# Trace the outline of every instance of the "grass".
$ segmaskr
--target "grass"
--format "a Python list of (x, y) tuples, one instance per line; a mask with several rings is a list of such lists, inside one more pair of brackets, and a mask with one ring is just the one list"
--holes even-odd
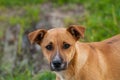
[(18, 67), (13, 70), (15, 71), (11, 73), (10, 71), (8, 72), (6, 72), (6, 68), (5, 70), (4, 66), (0, 67), (0, 71), (4, 71), (0, 74), (0, 80), (55, 80), (55, 74), (50, 72), (51, 71), (47, 71), (41, 72), (35, 75), (32, 75), (33, 72), (32, 71), (33, 68), (31, 66), (33, 65), (28, 65), (24, 67), (24, 70), (23, 67), (21, 65), (20, 66), (16, 66)]
[(35, 1), (31, 0), (20, 0), (22, 1), (16, 0), (0, 0), (0, 6), (11, 7), (18, 6), (31, 5), (41, 4), (47, 0), (33, 0)]
[[(76, 24), (77, 23), (81, 25), (81, 24), (85, 26), (86, 26), (87, 31), (86, 29), (85, 41), (100, 41), (104, 39), (108, 38), (119, 33), (120, 31), (120, 10), (119, 12), (120, 3), (116, 3), (120, 1), (116, 0), (117, 1), (108, 0), (93, 0), (89, 1), (87, 0), (83, 1), (81, 0), (81, 4), (84, 5), (85, 11), (85, 12), (84, 16), (81, 17), (77, 16), (79, 17), (77, 22), (73, 22), (75, 21), (71, 19), (72, 20), (68, 19), (67, 22), (67, 24), (71, 24), (70, 23), (74, 24), (74, 23)], [(74, 0), (76, 1), (78, 0)]]
[[(117, 34), (120, 33), (120, 9), (119, 11), (120, 5), (120, 1), (118, 0), (51, 0), (51, 3), (57, 7), (64, 5), (71, 4), (83, 5), (85, 9), (85, 14), (81, 17), (82, 16), (78, 16), (78, 20), (77, 23), (86, 26), (86, 34), (85, 41), (99, 41), (105, 39), (109, 37)], [(40, 10), (38, 5), (47, 2), (48, 4), (49, 0), (0, 0), (0, 9), (3, 14), (9, 9), (22, 9), (25, 13), (21, 15), (18, 15), (9, 17), (2, 15), (0, 15), (0, 22), (4, 23), (8, 22), (7, 25), (9, 24), (12, 27), (18, 24), (20, 25), (19, 45), (19, 49), (18, 51), (20, 54), (21, 48), (21, 44), (22, 40), (21, 37), (22, 37), (25, 30), (30, 28), (31, 27), (35, 25), (31, 25), (37, 23), (40, 19), (39, 13), (40, 15)], [(55, 75), (49, 72), (42, 73), (36, 74), (34, 77), (32, 74), (32, 70), (31, 68), (27, 66), (24, 71), (20, 71), (22, 70), (18, 68), (13, 73), (7, 72), (5, 74), (1, 74), (0, 76), (0, 80), (55, 80)], [(67, 26), (67, 24), (76, 23), (74, 20), (66, 19), (65, 21)], [(3, 32), (4, 28), (3, 30), (4, 24), (2, 28), (1, 26), (0, 29), (3, 31), (0, 31), (0, 37), (1, 39), (4, 35)], [(4, 68), (1, 68), (2, 71), (4, 71)]]

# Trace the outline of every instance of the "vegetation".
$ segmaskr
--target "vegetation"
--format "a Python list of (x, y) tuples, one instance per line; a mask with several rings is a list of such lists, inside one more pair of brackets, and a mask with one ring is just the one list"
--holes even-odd
[[(39, 5), (45, 3), (51, 3), (56, 7), (58, 7), (64, 5), (70, 4), (70, 5), (74, 4), (79, 5), (83, 5), (85, 9), (85, 13), (84, 16), (80, 17), (78, 15), (78, 24), (82, 24), (82, 25), (86, 26), (86, 34), (85, 41), (99, 41), (107, 38), (116, 34), (120, 33), (120, 9), (119, 11), (120, 5), (120, 1), (118, 0), (50, 0), (52, 1), (48, 0), (0, 0), (0, 12), (4, 14), (4, 12), (10, 8), (15, 9), (23, 9), (21, 10), (26, 12), (21, 16), (22, 15), (18, 15), (9, 17), (2, 15), (0, 15), (0, 22), (4, 23), (8, 22), (8, 23), (11, 27), (15, 25), (20, 24), (21, 28), (20, 26), (19, 44), (19, 51), (17, 52), (20, 52), (21, 41), (21, 37), (26, 29), (28, 29), (34, 25), (30, 25), (36, 23), (40, 20), (40, 16), (39, 14), (40, 12), (38, 4)], [(38, 74), (34, 76), (32, 76), (32, 70), (31, 68), (27, 66), (24, 71), (19, 70), (19, 68), (12, 73), (8, 73), (0, 75), (0, 80), (55, 80), (55, 75), (49, 72), (41, 73)], [(4, 29), (6, 27), (0, 27), (0, 38), (3, 37)], [(66, 24), (74, 23), (74, 21), (68, 20), (66, 20)], [(0, 70), (5, 70), (2, 68), (0, 68)]]

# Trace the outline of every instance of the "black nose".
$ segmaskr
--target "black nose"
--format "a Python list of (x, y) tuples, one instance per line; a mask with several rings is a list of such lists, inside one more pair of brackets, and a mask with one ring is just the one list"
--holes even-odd
[(62, 60), (53, 60), (52, 63), (55, 69), (56, 68), (60, 68), (62, 63)]

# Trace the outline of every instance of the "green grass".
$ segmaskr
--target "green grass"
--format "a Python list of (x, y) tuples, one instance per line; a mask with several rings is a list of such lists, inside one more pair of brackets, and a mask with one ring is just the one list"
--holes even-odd
[[(73, 24), (75, 23), (84, 25), (86, 28), (85, 41), (99, 41), (120, 33), (120, 1), (118, 0), (51, 0), (50, 2), (57, 7), (64, 5), (71, 4), (69, 5), (75, 4), (79, 5), (77, 4), (83, 5), (85, 9), (85, 14), (81, 17), (82, 16), (78, 16), (78, 20), (77, 22), (74, 20), (69, 19), (65, 19), (66, 25), (73, 23)], [(37, 23), (40, 19), (39, 12), (40, 14), (40, 10), (38, 5), (47, 2), (49, 2), (49, 0), (0, 0), (0, 9), (3, 14), (9, 9), (23, 9), (23, 10), (25, 13), (21, 16), (19, 15), (8, 17), (0, 15), (0, 22), (4, 23), (8, 22), (8, 24), (12, 27), (18, 24), (22, 27), (20, 27), (19, 44), (19, 48), (18, 51), (20, 54), (21, 48), (21, 44), (22, 40), (21, 38), (23, 35), (24, 31), (28, 29), (34, 25), (31, 25)], [(16, 70), (12, 73), (8, 72), (5, 74), (1, 74), (0, 76), (0, 80), (55, 80), (55, 75), (52, 73), (48, 72), (36, 74), (35, 76), (32, 76), (32, 70), (28, 65), (24, 71), (21, 71), (21, 69), (17, 68), (19, 70)], [(3, 31), (4, 24), (3, 27), (0, 28), (2, 31), (0, 31), (0, 38), (4, 36)], [(1, 70), (5, 71), (4, 70), (3, 67)]]
[[(86, 41), (100, 41), (104, 39), (108, 38), (119, 33), (120, 33), (120, 11), (119, 9), (120, 5), (120, 1), (116, 0), (115, 1), (111, 0), (89, 0), (91, 1), (85, 0), (86, 1), (80, 0), (82, 1), (77, 3), (80, 3), (84, 6), (85, 10), (85, 12), (84, 16), (80, 17), (78, 15), (78, 21), (76, 22), (75, 21), (71, 19), (67, 19), (66, 24), (77, 24), (75, 23), (80, 24), (81, 26), (81, 24), (85, 26), (86, 28), (85, 42)], [(76, 3), (76, 1), (79, 1), (77, 0), (75, 0), (75, 2), (72, 3)]]
[(29, 5), (33, 5), (40, 4), (46, 1), (47, 0), (33, 0), (35, 1), (31, 0), (0, 0), (0, 6), (10, 7), (19, 6)]
[(34, 68), (30, 67), (33, 65), (28, 65), (24, 66), (24, 69), (22, 65), (20, 65), (16, 67), (13, 72), (9, 71), (6, 71), (6, 70), (4, 66), (0, 67), (0, 71), (2, 71), (2, 73), (0, 75), (0, 80), (55, 80), (55, 74), (50, 72), (50, 71), (39, 72), (39, 73), (35, 75), (31, 74), (33, 73), (32, 70)]

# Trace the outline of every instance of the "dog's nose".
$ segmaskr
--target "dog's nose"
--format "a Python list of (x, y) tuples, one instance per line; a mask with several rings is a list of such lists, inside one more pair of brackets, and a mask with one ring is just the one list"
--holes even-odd
[(62, 63), (62, 60), (53, 60), (52, 63), (55, 68), (60, 68)]

